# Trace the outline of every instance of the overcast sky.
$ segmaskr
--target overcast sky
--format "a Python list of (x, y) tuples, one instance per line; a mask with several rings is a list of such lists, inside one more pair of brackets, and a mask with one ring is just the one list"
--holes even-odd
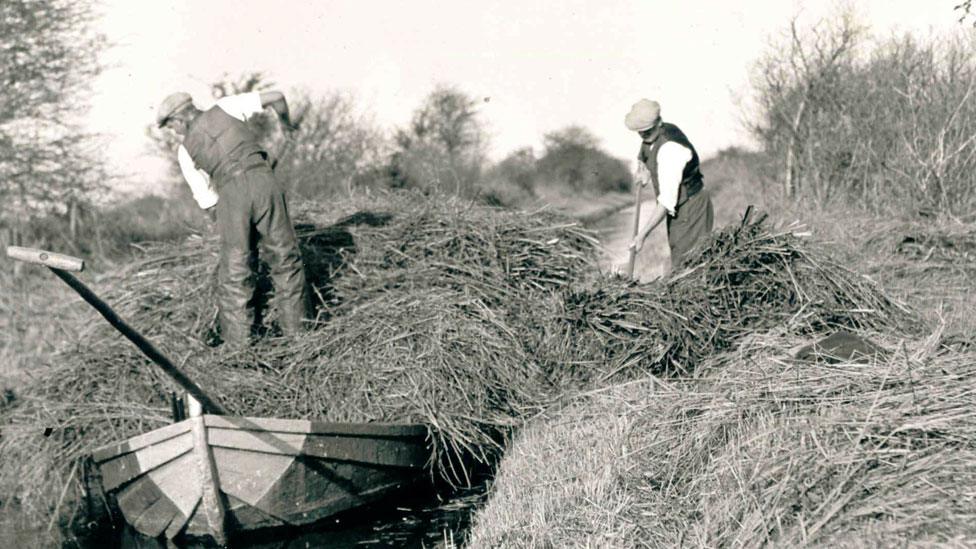
[[(160, 162), (148, 154), (144, 129), (164, 96), (180, 88), (190, 92), (202, 106), (212, 103), (207, 84), (227, 74), (262, 71), (284, 91), (303, 89), (313, 92), (348, 91), (386, 130), (402, 124), (438, 82), (452, 84), (482, 101), (480, 111), (491, 137), (491, 157), (495, 160), (524, 145), (539, 148), (543, 134), (575, 123), (591, 130), (612, 155), (630, 159), (637, 145), (635, 135), (624, 128), (623, 118), (632, 103), (644, 96), (660, 101), (664, 118), (682, 127), (704, 157), (731, 145), (749, 145), (741, 128), (742, 100), (747, 98), (750, 67), (795, 14), (809, 22), (836, 12), (838, 3), (788, 0), (739, 1), (587, 0), (491, 0), (395, 1), (344, 0), (256, 2), (251, 0), (163, 1), (102, 0), (104, 16), (99, 24), (114, 45), (103, 57), (110, 67), (95, 84), (89, 123), (92, 130), (105, 134), (113, 166), (124, 175), (122, 189), (135, 192), (149, 191), (160, 172)], [(953, 7), (959, 0), (864, 0), (852, 3), (864, 22), (881, 35), (902, 30), (936, 35), (960, 28)]]

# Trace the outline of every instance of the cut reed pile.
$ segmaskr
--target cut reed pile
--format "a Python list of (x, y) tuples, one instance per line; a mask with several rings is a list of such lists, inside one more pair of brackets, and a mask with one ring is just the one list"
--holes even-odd
[(699, 379), (664, 382), (646, 379), (591, 392), (567, 408), (523, 430), (502, 461), (488, 506), (476, 516), (471, 547), (528, 547), (584, 545), (624, 547), (759, 547), (886, 547), (924, 545), (969, 546), (976, 541), (976, 392), (976, 354), (954, 352), (940, 345), (938, 333), (924, 340), (901, 340), (874, 334), (874, 338), (894, 353), (889, 361), (824, 365), (792, 362), (789, 352), (800, 340), (780, 333), (748, 338), (736, 350), (711, 357), (699, 370)]
[(728, 349), (743, 336), (783, 325), (797, 335), (835, 328), (882, 329), (907, 334), (920, 328), (916, 315), (901, 303), (888, 297), (874, 282), (848, 269), (825, 253), (786, 229), (770, 229), (763, 216), (751, 218), (748, 211), (741, 222), (718, 233), (704, 243), (684, 269), (662, 283), (639, 286), (620, 279), (607, 281), (568, 294), (556, 314), (558, 325), (551, 328), (544, 345), (558, 356), (574, 356), (577, 363), (584, 363), (583, 378), (599, 371), (604, 381), (619, 375), (693, 375), (699, 364), (713, 354)]
[[(571, 279), (593, 275), (592, 237), (576, 225), (547, 212), (518, 213), (496, 210), (449, 198), (429, 198), (405, 193), (377, 196), (341, 204), (327, 211), (310, 206), (296, 213), (307, 270), (320, 302), (320, 322), (309, 335), (293, 339), (273, 338), (237, 354), (206, 346), (214, 338), (216, 239), (196, 237), (177, 244), (149, 244), (133, 262), (94, 283), (94, 289), (232, 412), (247, 415), (351, 421), (422, 421), (432, 426), (432, 471), (455, 482), (464, 483), (472, 459), (490, 463), (500, 451), (500, 440), (525, 416), (536, 413), (549, 396), (550, 386), (537, 362), (525, 353), (519, 337), (525, 328), (507, 307), (541, 300), (537, 296), (563, 287)], [(14, 511), (24, 527), (60, 514), (67, 519), (77, 508), (81, 460), (93, 448), (167, 424), (169, 391), (174, 387), (125, 340), (94, 314), (79, 343), (41, 366), (15, 406), (2, 412), (5, 427), (0, 446), (5, 461), (0, 477), (5, 511)]]
[[(212, 237), (147, 246), (140, 257), (93, 286), (234, 414), (347, 421), (422, 421), (432, 426), (432, 471), (456, 483), (465, 483), (470, 460), (491, 464), (500, 454), (505, 437), (572, 387), (599, 385), (617, 377), (654, 373), (691, 374), (711, 354), (729, 348), (748, 333), (785, 321), (793, 332), (809, 332), (829, 326), (907, 328), (912, 316), (867, 281), (812, 252), (788, 231), (774, 231), (751, 219), (718, 234), (703, 248), (693, 267), (660, 286), (641, 286), (597, 276), (591, 235), (577, 226), (547, 212), (521, 213), (491, 209), (455, 199), (398, 193), (371, 196), (333, 205), (328, 211), (311, 204), (295, 212), (307, 270), (319, 302), (319, 323), (311, 334), (297, 338), (269, 338), (257, 346), (234, 354), (206, 346), (214, 339), (216, 242)], [(170, 384), (128, 343), (93, 315), (79, 343), (42, 366), (15, 406), (0, 412), (8, 428), (0, 442), (5, 464), (0, 473), (6, 508), (18, 510), (24, 522), (76, 512), (79, 462), (93, 448), (166, 424)], [(271, 317), (263, 325), (274, 334)]]

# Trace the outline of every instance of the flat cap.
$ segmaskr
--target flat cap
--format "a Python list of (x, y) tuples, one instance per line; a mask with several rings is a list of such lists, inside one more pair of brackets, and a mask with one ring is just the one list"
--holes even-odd
[(188, 105), (192, 103), (192, 98), (189, 93), (183, 92), (175, 92), (166, 97), (161, 104), (157, 112), (156, 121), (158, 127), (162, 127), (170, 117)]
[(628, 129), (639, 132), (651, 128), (657, 122), (660, 117), (660, 106), (658, 102), (646, 99), (641, 99), (633, 105), (625, 117), (625, 124)]

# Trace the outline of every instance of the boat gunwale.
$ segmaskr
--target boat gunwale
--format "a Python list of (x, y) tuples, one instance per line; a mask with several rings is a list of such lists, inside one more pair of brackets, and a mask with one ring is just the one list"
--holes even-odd
[(92, 451), (91, 456), (94, 462), (99, 465), (123, 455), (135, 452), (151, 446), (157, 445), (190, 432), (190, 425), (189, 420), (183, 420), (128, 438), (120, 442), (116, 442), (105, 445)]
[[(410, 438), (427, 437), (429, 430), (428, 425), (415, 423), (371, 422), (356, 423), (352, 422), (329, 422), (305, 419), (264, 418), (245, 416), (227, 416), (204, 414), (204, 422), (207, 427), (248, 431), (262, 431), (305, 434), (320, 436), (334, 436), (369, 438)], [(237, 424), (232, 419), (242, 420)]]
[[(314, 436), (337, 436), (353, 438), (416, 439), (422, 437), (426, 440), (429, 434), (429, 429), (425, 424), (411, 423), (373, 422), (365, 423), (331, 422), (303, 419), (262, 418), (246, 416), (224, 416), (209, 414), (203, 414), (204, 422), (208, 428), (274, 433), (303, 434)], [(120, 442), (111, 443), (93, 450), (91, 456), (95, 463), (99, 465), (123, 455), (133, 453), (148, 447), (156, 445), (190, 432), (191, 425), (188, 418), (126, 439)]]

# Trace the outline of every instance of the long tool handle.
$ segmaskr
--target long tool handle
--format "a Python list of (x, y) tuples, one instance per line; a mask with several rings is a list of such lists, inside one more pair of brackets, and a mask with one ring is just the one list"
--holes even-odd
[(25, 262), (39, 264), (63, 270), (79, 272), (84, 269), (84, 261), (74, 257), (38, 249), (13, 246), (8, 246), (6, 250), (7, 255), (11, 258)]
[[(91, 305), (114, 327), (134, 344), (178, 384), (197, 399), (207, 410), (220, 415), (228, 415), (225, 409), (205, 392), (182, 371), (155, 347), (152, 343), (130, 326), (107, 304), (103, 301), (81, 281), (65, 270), (40, 261), (26, 260), (47, 265), (52, 272), (70, 286), (86, 301)], [(68, 265), (84, 264), (80, 259), (38, 250), (26, 249), (45, 254), (49, 257), (56, 256), (70, 258)], [(20, 259), (24, 256), (22, 252), (14, 247), (8, 247), (7, 253), (11, 258)], [(32, 252), (27, 257), (41, 257)]]
[[(642, 196), (643, 182), (639, 180), (636, 183), (635, 202), (633, 224), (633, 232), (631, 242), (636, 237), (639, 231)], [(633, 247), (629, 248), (628, 271), (628, 278), (633, 279), (634, 275), (635, 265), (637, 252)]]

